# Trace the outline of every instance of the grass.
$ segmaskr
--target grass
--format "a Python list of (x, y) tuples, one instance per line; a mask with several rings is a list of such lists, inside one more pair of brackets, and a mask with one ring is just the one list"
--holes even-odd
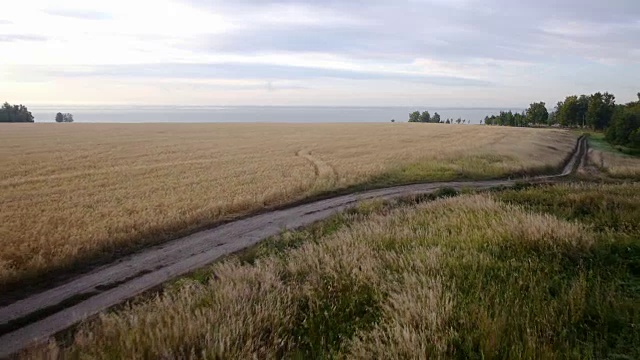
[(598, 150), (611, 152), (616, 153), (622, 155), (633, 156), (637, 157), (640, 156), (640, 150), (624, 146), (618, 145), (612, 145), (605, 141), (605, 134), (602, 132), (596, 132), (594, 131), (590, 133), (591, 139), (591, 145)]
[(589, 141), (590, 149), (588, 155), (589, 162), (611, 177), (620, 179), (629, 178), (640, 180), (640, 156), (634, 155), (627, 150), (621, 151), (620, 147), (615, 147), (604, 141), (604, 133), (592, 132), (589, 137)]
[[(596, 131), (588, 131), (589, 137), (589, 145), (592, 149), (600, 151), (606, 151), (610, 152), (619, 153), (617, 149), (607, 142), (606, 142), (604, 133)], [(624, 156), (622, 152), (620, 154)]]
[(581, 183), (527, 187), (484, 194), (456, 194), (445, 190), (435, 197), (389, 203), (371, 202), (302, 230), (288, 232), (179, 281), (152, 298), (145, 298), (83, 324), (67, 346), (55, 344), (23, 354), (27, 357), (60, 356), (67, 358), (378, 358), (640, 358), (640, 231), (640, 185), (634, 183), (607, 185)]
[(575, 145), (575, 135), (565, 131), (551, 130), (416, 124), (24, 124), (0, 125), (0, 224), (0, 292), (21, 288), (38, 281), (47, 282), (53, 275), (123, 255), (145, 246), (174, 238), (237, 217), (341, 189), (459, 178), (494, 178), (516, 173), (546, 172), (559, 165)]

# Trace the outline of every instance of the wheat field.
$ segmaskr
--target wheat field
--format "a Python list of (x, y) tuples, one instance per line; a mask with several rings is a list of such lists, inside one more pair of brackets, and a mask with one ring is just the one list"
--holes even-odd
[(124, 253), (264, 208), (288, 203), (329, 191), (364, 184), (377, 186), (418, 181), (501, 177), (509, 175), (551, 171), (563, 161), (575, 145), (575, 135), (561, 130), (426, 124), (397, 124), (8, 124), (0, 127), (0, 290), (59, 271), (64, 271), (92, 260)]

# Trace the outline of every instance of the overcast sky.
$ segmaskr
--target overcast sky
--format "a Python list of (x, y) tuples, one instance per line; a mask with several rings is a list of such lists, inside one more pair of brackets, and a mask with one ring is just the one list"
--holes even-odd
[(289, 0), (278, 1), (132, 0), (18, 0), (0, 13), (0, 101), (31, 104), (263, 105), (412, 105), (476, 107), (525, 106), (532, 101), (546, 101), (549, 107), (567, 94), (613, 91), (619, 103), (633, 100), (640, 89), (640, 0), (448, 0), (396, 1), (359, 0), (355, 1)]

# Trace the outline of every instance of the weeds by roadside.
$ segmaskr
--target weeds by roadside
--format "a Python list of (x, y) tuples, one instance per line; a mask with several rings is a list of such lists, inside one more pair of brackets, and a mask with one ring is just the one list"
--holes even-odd
[(640, 221), (640, 184), (562, 184), (551, 186), (531, 186), (479, 195), (474, 194), (390, 203), (373, 202), (299, 231), (289, 231), (258, 246), (254, 252), (245, 252), (209, 267), (208, 276), (183, 279), (158, 296), (102, 316), (82, 326), (70, 347), (58, 349), (65, 357), (126, 358), (172, 357), (217, 358), (333, 357), (356, 358), (575, 358), (640, 357), (640, 313), (636, 310), (640, 299), (640, 239), (637, 226)]

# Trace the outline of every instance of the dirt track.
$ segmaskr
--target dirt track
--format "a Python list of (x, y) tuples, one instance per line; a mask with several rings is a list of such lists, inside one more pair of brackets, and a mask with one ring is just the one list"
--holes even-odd
[[(347, 208), (359, 201), (371, 199), (387, 199), (429, 193), (445, 187), (457, 189), (485, 189), (501, 186), (513, 186), (518, 180), (489, 180), (484, 181), (450, 182), (428, 183), (393, 187), (340, 196), (258, 215), (226, 224), (157, 246), (149, 248), (142, 252), (128, 256), (71, 280), (61, 285), (15, 302), (0, 309), (0, 358), (7, 357), (36, 342), (40, 342), (88, 317), (161, 284), (166, 281), (204, 266), (223, 256), (253, 245), (265, 238), (278, 234), (285, 228), (292, 229), (310, 224)], [(579, 138), (573, 154), (560, 174), (530, 178), (529, 181), (552, 182), (571, 173), (584, 161), (587, 144), (585, 138)]]

